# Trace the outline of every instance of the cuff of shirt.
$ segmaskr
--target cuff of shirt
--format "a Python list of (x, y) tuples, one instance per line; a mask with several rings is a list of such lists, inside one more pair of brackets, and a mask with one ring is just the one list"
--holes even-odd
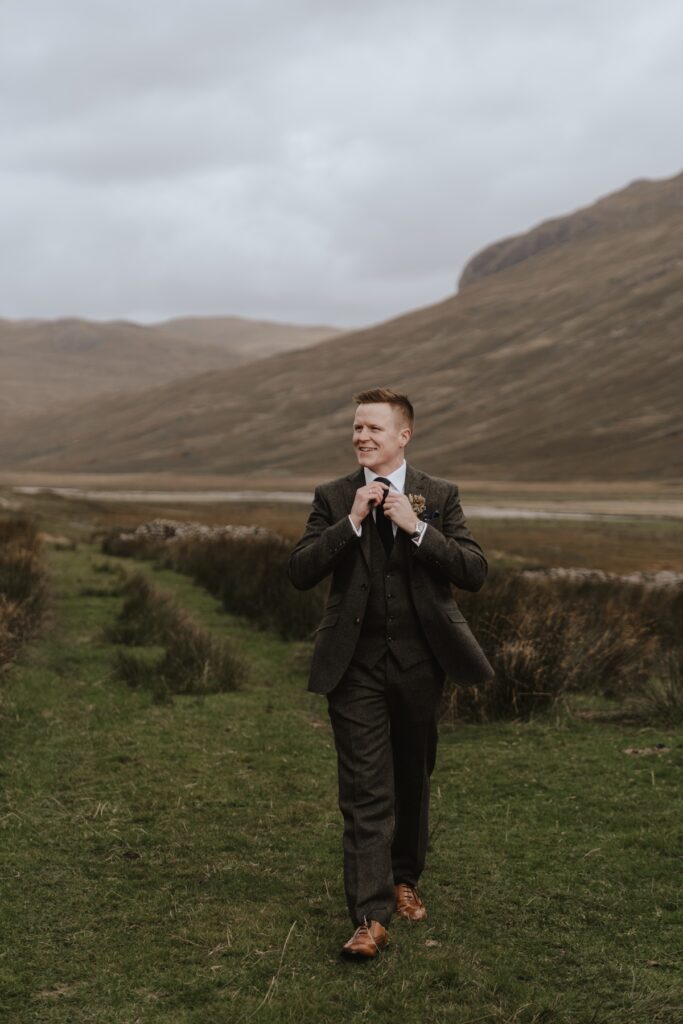
[(354, 531), (358, 537), (362, 537), (362, 526), (361, 528), (357, 528), (352, 519), (350, 515), (348, 516), (349, 520)]
[(411, 538), (414, 544), (419, 547), (427, 531), (427, 527), (422, 531), (417, 538)]

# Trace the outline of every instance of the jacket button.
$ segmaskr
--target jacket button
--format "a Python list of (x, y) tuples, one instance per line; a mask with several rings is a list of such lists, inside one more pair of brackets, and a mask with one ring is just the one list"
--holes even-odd
[(368, 584), (366, 583), (362, 583), (361, 585), (361, 589), (363, 590), (367, 590), (368, 588)]
[(360, 624), (360, 620), (361, 621), (359, 617), (356, 617), (355, 620), (355, 624)]

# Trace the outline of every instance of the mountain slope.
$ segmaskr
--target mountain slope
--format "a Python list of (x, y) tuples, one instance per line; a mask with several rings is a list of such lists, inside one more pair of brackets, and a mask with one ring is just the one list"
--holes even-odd
[(151, 329), (161, 334), (185, 340), (189, 343), (200, 343), (228, 351), (236, 361), (245, 362), (262, 358), (281, 352), (309, 346), (341, 333), (339, 329), (323, 326), (293, 325), (233, 317), (212, 317), (196, 316), (168, 320), (152, 326)]
[(639, 188), (616, 194), (627, 215), (606, 220), (599, 229), (575, 234), (468, 284), (456, 297), (381, 325), (229, 371), (207, 374), (123, 400), (94, 403), (58, 419), (36, 421), (21, 435), (7, 435), (0, 444), (0, 467), (118, 472), (159, 470), (237, 474), (292, 473), (329, 477), (354, 465), (350, 450), (351, 394), (362, 387), (383, 383), (406, 389), (417, 406), (416, 434), (410, 450), (411, 461), (441, 475), (510, 479), (657, 479), (683, 477), (683, 432), (680, 408), (683, 389), (683, 202), (653, 203), (658, 189), (680, 198), (683, 177), (647, 186), (647, 216)]

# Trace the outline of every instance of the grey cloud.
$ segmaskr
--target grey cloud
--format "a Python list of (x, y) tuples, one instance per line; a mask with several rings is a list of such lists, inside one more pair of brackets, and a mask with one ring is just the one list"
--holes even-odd
[(5, 157), (0, 170), (0, 227), (6, 252), (0, 315), (159, 316), (223, 312), (360, 325), (448, 295), (466, 259), (486, 243), (593, 200), (637, 177), (673, 175), (683, 162), (670, 111), (683, 82), (678, 53), (683, 11), (677, 0), (577, 0), (462, 3), (428, 0), (423, 3), (247, 0), (222, 4), (201, 0), (8, 2), (4, 6), (0, 54), (0, 109)]

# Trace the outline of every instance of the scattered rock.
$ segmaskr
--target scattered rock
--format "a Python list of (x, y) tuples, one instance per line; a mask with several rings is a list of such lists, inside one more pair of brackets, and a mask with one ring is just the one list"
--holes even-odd
[(598, 569), (557, 567), (544, 570), (525, 570), (520, 574), (525, 578), (543, 581), (550, 579), (557, 579), (579, 583), (587, 581), (596, 582), (618, 582), (642, 586), (649, 589), (654, 589), (683, 586), (683, 573), (669, 570), (651, 571), (636, 571), (630, 574), (622, 575), (607, 572)]
[(623, 750), (625, 754), (634, 756), (653, 755), (657, 755), (669, 752), (672, 749), (661, 743), (659, 743), (650, 747), (640, 748), (630, 747)]
[(211, 526), (194, 522), (187, 522), (158, 518), (149, 522), (139, 525), (133, 533), (122, 533), (120, 538), (126, 540), (143, 536), (170, 541), (181, 539), (215, 539), (225, 537), (237, 538), (256, 537), (264, 537), (272, 535), (270, 531), (263, 527), (252, 525), (237, 525)]
[(76, 545), (74, 541), (64, 536), (50, 534), (42, 531), (38, 536), (40, 541), (45, 544), (50, 545), (60, 550), (71, 550), (75, 549)]
[(0, 509), (11, 511), (17, 511), (22, 510), (23, 506), (21, 502), (16, 501), (0, 496)]

